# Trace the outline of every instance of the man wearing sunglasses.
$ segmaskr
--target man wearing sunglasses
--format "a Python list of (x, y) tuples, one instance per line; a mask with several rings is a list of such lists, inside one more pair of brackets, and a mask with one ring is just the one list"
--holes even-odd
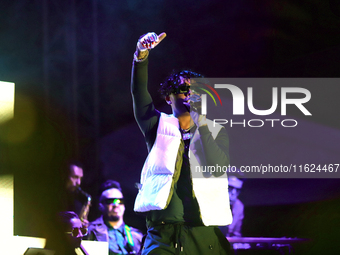
[(105, 241), (109, 243), (109, 255), (118, 254), (137, 254), (140, 248), (143, 235), (140, 231), (125, 224), (123, 218), (125, 210), (124, 199), (120, 185), (117, 181), (109, 180), (102, 184), (101, 189), (101, 193), (99, 201), (99, 209), (103, 215), (89, 224), (89, 229), (88, 240)]
[(155, 47), (165, 38), (166, 34), (147, 33), (138, 40), (132, 68), (131, 89), (135, 118), (145, 138), (149, 153), (142, 170), (138, 194), (136, 198), (134, 210), (138, 212), (147, 212), (146, 218), (148, 231), (143, 247), (142, 254), (203, 254), (230, 254), (230, 245), (217, 226), (230, 224), (232, 220), (228, 195), (228, 180), (225, 173), (208, 171), (198, 173), (195, 169), (205, 166), (229, 166), (228, 136), (226, 130), (220, 125), (215, 125), (203, 115), (191, 110), (194, 99), (192, 86), (195, 78), (202, 77), (197, 73), (185, 70), (171, 74), (161, 85), (160, 92), (172, 109), (172, 114), (168, 115), (155, 109), (152, 99), (148, 91), (148, 59), (149, 51)]

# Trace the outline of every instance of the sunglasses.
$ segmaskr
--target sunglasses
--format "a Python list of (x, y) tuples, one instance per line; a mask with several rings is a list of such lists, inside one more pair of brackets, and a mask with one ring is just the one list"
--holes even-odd
[(73, 228), (72, 231), (68, 232), (65, 233), (67, 234), (71, 234), (73, 238), (74, 237), (86, 236), (88, 233), (88, 229), (84, 227), (80, 228)]
[(105, 199), (103, 202), (104, 204), (109, 205), (124, 205), (124, 199), (122, 198), (107, 198), (109, 199)]
[(186, 85), (180, 85), (180, 86), (173, 88), (173, 89), (172, 93), (175, 94), (185, 94), (189, 92), (190, 88), (190, 86)]

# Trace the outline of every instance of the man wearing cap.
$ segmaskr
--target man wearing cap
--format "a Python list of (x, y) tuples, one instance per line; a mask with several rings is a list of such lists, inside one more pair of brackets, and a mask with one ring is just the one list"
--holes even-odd
[(242, 223), (244, 216), (244, 206), (242, 202), (238, 199), (239, 194), (243, 184), (243, 181), (234, 176), (230, 176), (228, 179), (229, 183), (229, 190), (228, 188), (230, 203), (231, 209), (232, 211), (233, 219), (232, 223), (228, 226), (224, 226), (220, 228), (223, 234), (228, 237), (237, 236), (242, 236), (241, 227), (242, 227)]
[(120, 185), (117, 181), (109, 180), (101, 185), (101, 194), (99, 202), (99, 209), (103, 215), (91, 223), (90, 222), (88, 240), (105, 241), (109, 243), (109, 255), (124, 254), (137, 254), (140, 248), (143, 235), (140, 231), (125, 224), (123, 218), (125, 210), (124, 199)]

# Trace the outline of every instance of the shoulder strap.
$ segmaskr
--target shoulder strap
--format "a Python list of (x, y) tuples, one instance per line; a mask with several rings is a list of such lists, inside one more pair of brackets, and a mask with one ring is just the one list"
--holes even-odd
[(127, 240), (130, 246), (133, 247), (134, 245), (134, 243), (131, 232), (131, 228), (127, 225), (125, 225), (125, 229)]

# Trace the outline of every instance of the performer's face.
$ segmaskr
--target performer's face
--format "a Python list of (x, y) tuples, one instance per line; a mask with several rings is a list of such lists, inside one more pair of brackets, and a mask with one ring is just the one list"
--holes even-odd
[(75, 165), (71, 165), (69, 175), (67, 181), (66, 188), (72, 192), (73, 192), (81, 185), (81, 181), (83, 177), (83, 169)]
[(111, 188), (113, 189), (106, 190), (102, 193), (101, 198), (101, 205), (102, 203), (104, 209), (103, 214), (109, 221), (117, 221), (122, 219), (125, 211), (125, 206), (123, 200), (123, 195), (120, 190), (119, 190), (115, 188)]
[[(188, 113), (190, 110), (190, 103), (189, 103), (191, 91), (189, 88), (188, 92), (175, 94), (173, 93), (166, 97), (166, 99), (167, 103), (171, 105), (173, 112), (176, 117), (184, 113)], [(181, 82), (179, 86), (190, 86), (190, 79), (187, 79), (183, 77), (180, 77)]]

